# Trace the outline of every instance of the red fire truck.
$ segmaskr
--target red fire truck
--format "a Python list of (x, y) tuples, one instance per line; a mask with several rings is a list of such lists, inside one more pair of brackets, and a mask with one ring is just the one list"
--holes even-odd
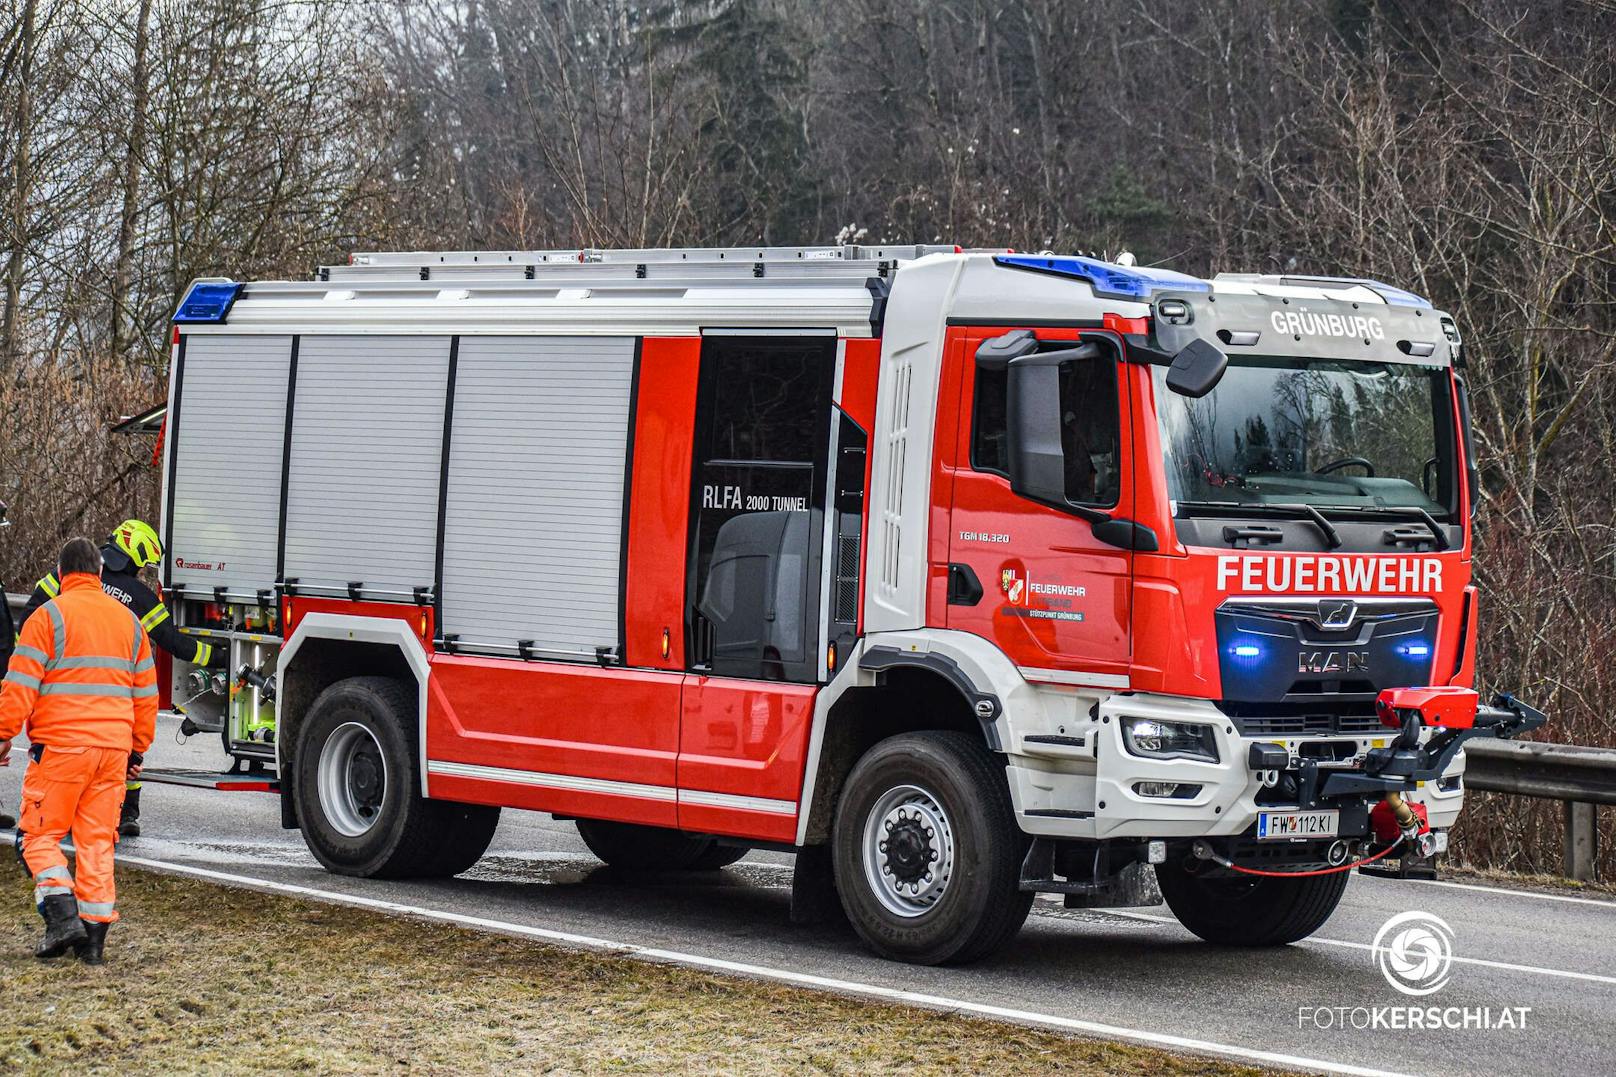
[(177, 310), (165, 455), (164, 586), (182, 629), (229, 646), (226, 672), (176, 665), (170, 690), (188, 732), (216, 731), (236, 766), (229, 783), (279, 789), (284, 817), (328, 870), (357, 876), (450, 876), (478, 861), (504, 807), (571, 817), (594, 853), (623, 871), (714, 870), (759, 847), (798, 853), (794, 899), (806, 910), (833, 890), (859, 935), (879, 953), (912, 962), (968, 962), (1009, 942), (1040, 891), (1084, 907), (1165, 901), (1193, 932), (1222, 944), (1277, 945), (1309, 935), (1331, 914), (1355, 865), (1440, 852), (1464, 798), (1462, 741), (1535, 728), (1543, 716), (1507, 696), (1480, 706), (1472, 689), (1478, 603), (1470, 568), (1474, 473), (1456, 323), (1418, 296), (1369, 280), (1223, 274), (1211, 280), (1078, 256), (852, 246), (823, 248), (360, 254), (306, 282), (196, 281)]

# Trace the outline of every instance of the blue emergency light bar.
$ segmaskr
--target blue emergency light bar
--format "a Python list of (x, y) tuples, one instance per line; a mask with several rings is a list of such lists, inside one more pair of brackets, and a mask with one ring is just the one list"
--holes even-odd
[(1212, 283), (1199, 278), (1159, 268), (1123, 266), (1087, 257), (1075, 256), (1001, 255), (994, 258), (997, 265), (1081, 279), (1091, 284), (1095, 296), (1147, 303), (1157, 291), (1211, 292)]
[(195, 282), (191, 287), (180, 304), (172, 320), (176, 324), (218, 324), (223, 323), (231, 307), (245, 286), (238, 282)]

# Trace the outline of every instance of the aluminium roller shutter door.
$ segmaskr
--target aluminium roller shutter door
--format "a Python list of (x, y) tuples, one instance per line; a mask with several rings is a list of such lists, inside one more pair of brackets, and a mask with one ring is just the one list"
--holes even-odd
[(518, 641), (530, 641), (536, 656), (593, 659), (597, 649), (619, 647), (623, 490), (635, 353), (634, 338), (562, 337), (462, 337), (459, 344), (449, 459), (441, 605), (442, 631), (457, 637), (456, 649), (515, 655)]
[(363, 598), (407, 600), (415, 588), (430, 588), (434, 583), (437, 509), (450, 337), (442, 336), (321, 335), (301, 337), (294, 404), (286, 515), (285, 574), (299, 592), (344, 593), (350, 582), (363, 583)]
[(185, 336), (170, 450), (173, 455), (167, 581), (170, 588), (190, 588), (210, 592), (223, 585), (236, 597), (247, 597), (275, 586), (285, 411), (292, 345), (291, 336), (191, 333)]

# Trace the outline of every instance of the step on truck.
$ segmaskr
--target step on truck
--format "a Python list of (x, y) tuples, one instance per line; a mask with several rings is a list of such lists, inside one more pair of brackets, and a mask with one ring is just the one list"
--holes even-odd
[(1165, 902), (1192, 932), (1215, 943), (1266, 946), (1305, 938), (1333, 912), (1352, 869), (1439, 854), (1464, 801), (1464, 740), (1533, 729), (1543, 715), (1505, 695), (1483, 705), (1472, 688), (1480, 602), (1470, 572), (1476, 479), (1458, 326), (1423, 298), (1371, 280), (1224, 274), (1210, 280), (1089, 258), (920, 246), (359, 254), (305, 282), (195, 281), (176, 312), (164, 460), (164, 592), (181, 629), (229, 648), (224, 671), (174, 664), (169, 691), (187, 732), (219, 735), (240, 787), (279, 789), (283, 819), (331, 872), (378, 877), (454, 875), (478, 861), (507, 807), (573, 819), (590, 850), (623, 873), (716, 870), (754, 848), (795, 851), (794, 912), (840, 907), (878, 953), (913, 962), (969, 962), (1010, 942), (1040, 892), (1082, 908)]

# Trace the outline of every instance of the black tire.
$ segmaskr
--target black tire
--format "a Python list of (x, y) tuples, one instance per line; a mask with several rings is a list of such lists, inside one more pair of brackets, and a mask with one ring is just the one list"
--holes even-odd
[(1270, 877), (1227, 876), (1203, 877), (1189, 872), (1182, 862), (1159, 864), (1156, 869), (1158, 885), (1169, 908), (1187, 929), (1212, 944), (1242, 947), (1269, 947), (1290, 944), (1310, 935), (1321, 927), (1336, 909), (1348, 882), (1349, 871), (1284, 880)]
[(737, 862), (750, 852), (749, 848), (723, 844), (713, 840), (711, 847), (697, 858), (691, 866), (691, 870), (702, 871), (720, 870)]
[[(337, 874), (377, 878), (440, 877), (460, 874), (478, 861), (492, 840), (500, 814), (499, 808), (427, 799), (420, 795), (420, 765), (417, 756), (417, 722), (413, 694), (404, 684), (386, 677), (353, 677), (328, 686), (314, 701), (298, 734), (293, 788), (298, 817), (307, 846), (323, 866)], [(345, 740), (362, 742), (368, 771), (364, 784), (369, 826), (361, 833), (345, 833), (339, 823), (341, 808), (321, 803), (320, 762), (340, 729)], [(353, 726), (370, 734), (369, 744), (355, 734)], [(378, 794), (373, 780), (377, 768), (381, 771)]]
[[(834, 875), (844, 910), (863, 941), (881, 956), (917, 964), (968, 963), (1007, 946), (1026, 919), (1035, 895), (1019, 888), (1020, 869), (1029, 841), (1017, 826), (1003, 763), (977, 738), (953, 731), (931, 731), (898, 735), (875, 744), (855, 765), (840, 796), (832, 837)], [(941, 841), (913, 816), (897, 825), (909, 829), (907, 851), (895, 861), (884, 840), (875, 846), (886, 820), (906, 805), (882, 808), (906, 786), (919, 791), (928, 812), (939, 810), (952, 839), (952, 866), (927, 907), (896, 911), (887, 902), (903, 903), (905, 899), (874, 879), (864, 857), (867, 840), (883, 878), (923, 871), (925, 881), (934, 878), (928, 865), (943, 859)]]
[(580, 836), (594, 855), (612, 867), (632, 871), (672, 871), (717, 870), (741, 858), (748, 850), (721, 845), (714, 839), (667, 828), (600, 820), (578, 819), (576, 823)]

